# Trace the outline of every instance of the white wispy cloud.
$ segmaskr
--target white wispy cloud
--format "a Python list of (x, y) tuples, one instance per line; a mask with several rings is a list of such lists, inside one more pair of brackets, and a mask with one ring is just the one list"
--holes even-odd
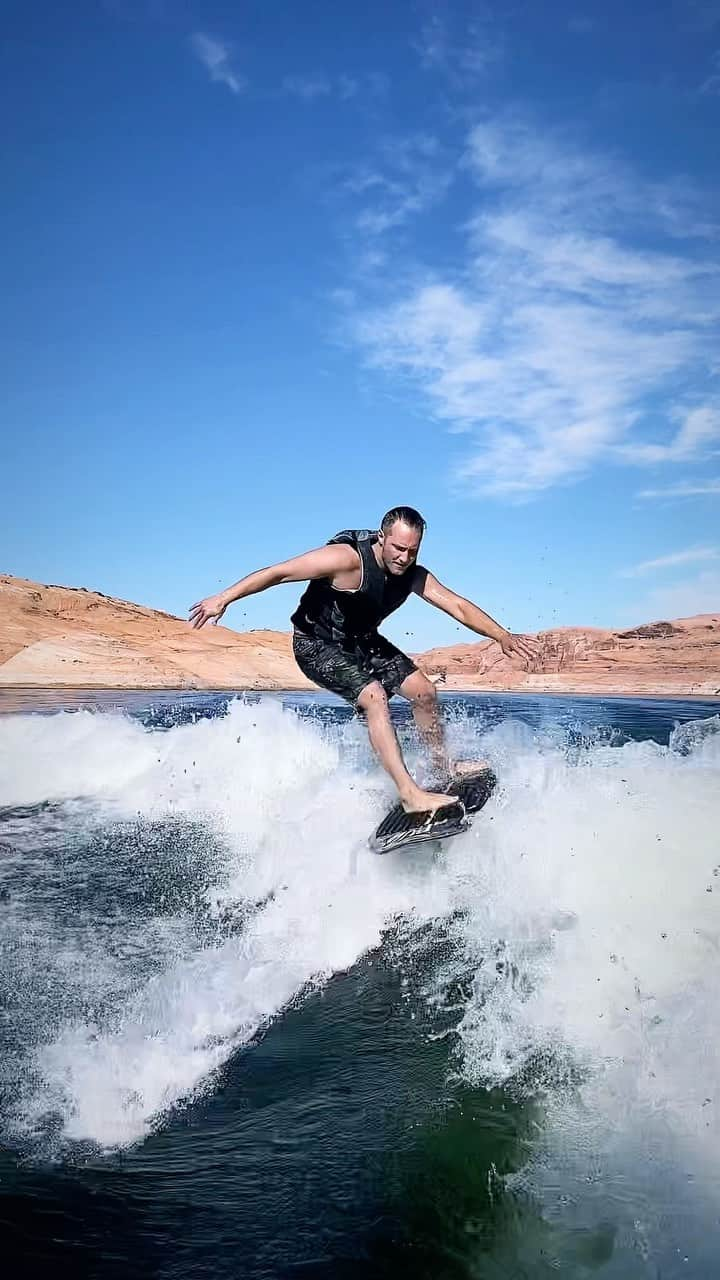
[(424, 156), (424, 195), (388, 187), (387, 169), (379, 166), (356, 195), (384, 194), (388, 202), (371, 202), (358, 216), (359, 229), (382, 231), (441, 199), (458, 173), (476, 184), (476, 206), (464, 223), (464, 241), (451, 270), (415, 269), (412, 285), (403, 285), (383, 306), (367, 306), (355, 318), (355, 333), (374, 365), (407, 378), (426, 395), (436, 416), (469, 435), (469, 447), (457, 470), (457, 481), (473, 490), (521, 499), (555, 484), (568, 482), (602, 461), (644, 466), (701, 459), (719, 435), (719, 418), (712, 382), (720, 304), (720, 269), (711, 221), (693, 192), (684, 191), (681, 217), (673, 184), (647, 186), (614, 157), (584, 150), (565, 136), (539, 129), (517, 113), (481, 123), (470, 131), (461, 165), (448, 169), (446, 157)]
[(477, 13), (471, 21), (464, 23), (452, 19), (452, 15), (435, 13), (422, 25), (418, 34), (411, 43), (419, 57), (421, 66), (424, 70), (441, 72), (459, 87), (472, 84), (493, 65), (501, 61), (503, 54), (503, 44), (499, 34), (499, 29), (489, 12), (483, 14), (479, 7)]
[(360, 84), (357, 78), (346, 74), (342, 74), (338, 78), (337, 82), (339, 95), (342, 100), (348, 100), (357, 96), (360, 88)]
[(654, 559), (646, 561), (620, 571), (620, 577), (638, 577), (664, 570), (699, 562), (718, 559), (720, 553), (716, 547), (708, 546), (700, 546), (679, 551)]
[(196, 32), (191, 36), (190, 43), (195, 55), (208, 71), (212, 81), (223, 84), (235, 94), (242, 92), (247, 86), (247, 80), (233, 68), (232, 61), (232, 46), (226, 42), (201, 32)]
[(364, 72), (357, 75), (342, 73), (332, 76), (319, 73), (288, 75), (282, 81), (281, 92), (286, 95), (295, 97), (308, 104), (326, 98), (334, 97), (342, 101), (349, 101), (353, 99), (379, 99), (387, 94), (389, 86), (388, 78), (382, 73), (376, 72)]
[(674, 421), (679, 421), (679, 426), (673, 437), (665, 443), (641, 443), (622, 446), (619, 452), (629, 461), (635, 463), (659, 463), (684, 461), (701, 453), (704, 445), (720, 440), (720, 409), (713, 405), (706, 405), (684, 412), (680, 410), (672, 410), (669, 416)]
[(442, 201), (455, 176), (451, 164), (434, 136), (424, 133), (417, 133), (404, 138), (387, 139), (382, 146), (376, 167), (359, 168), (345, 181), (344, 190), (356, 199), (355, 228), (368, 238), (380, 237), (389, 231), (404, 225), (415, 215)]
[(658, 499), (679, 498), (706, 495), (720, 495), (720, 478), (698, 481), (681, 482), (661, 488), (651, 488), (640, 491), (636, 496), (642, 499)]
[(330, 78), (318, 75), (293, 75), (285, 77), (282, 83), (282, 89), (284, 93), (297, 97), (305, 101), (312, 101), (318, 98), (330, 96), (334, 90)]
[(711, 94), (715, 95), (720, 94), (720, 49), (713, 54), (712, 62), (714, 69), (701, 85), (699, 90), (700, 94)]
[(702, 614), (720, 615), (720, 571), (709, 569), (695, 575), (672, 583), (658, 584), (644, 596), (633, 601), (632, 613), (628, 612), (628, 624), (633, 625), (640, 619), (673, 619)]
[(573, 34), (586, 35), (597, 29), (597, 21), (588, 15), (578, 14), (571, 17), (568, 21), (568, 28)]

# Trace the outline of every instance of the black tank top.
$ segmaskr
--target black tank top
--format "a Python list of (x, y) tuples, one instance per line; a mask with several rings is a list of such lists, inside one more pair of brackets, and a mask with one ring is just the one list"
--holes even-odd
[(378, 539), (378, 532), (363, 529), (342, 531), (329, 540), (328, 545), (342, 543), (352, 545), (360, 554), (362, 570), (360, 587), (354, 591), (334, 589), (327, 578), (311, 580), (308, 585), (291, 620), (296, 628), (306, 634), (326, 642), (352, 646), (358, 638), (374, 634), (381, 621), (400, 606), (411, 592), (417, 565), (412, 565), (401, 575), (388, 574), (377, 562), (373, 548)]

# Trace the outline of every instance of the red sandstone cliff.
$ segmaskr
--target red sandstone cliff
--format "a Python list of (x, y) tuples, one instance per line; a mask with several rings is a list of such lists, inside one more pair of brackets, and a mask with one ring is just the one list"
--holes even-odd
[[(266, 631), (242, 633), (211, 625), (197, 632), (183, 619), (84, 589), (48, 586), (0, 574), (0, 687), (22, 686), (51, 687), (199, 688), (312, 689), (293, 662), (289, 634)], [(538, 658), (529, 672), (509, 662), (493, 642), (485, 641), (429, 650), (417, 659), (424, 670), (441, 677), (440, 687), (450, 690), (502, 690), (714, 696), (720, 694), (720, 611), (714, 614), (641, 626), (629, 631), (560, 628), (538, 635)]]
[(720, 696), (720, 611), (716, 613), (677, 620), (656, 622), (623, 631), (588, 628), (559, 628), (538, 634), (538, 657), (528, 672), (519, 669), (504, 656), (497, 645), (487, 641), (430, 650), (421, 656), (424, 670), (442, 676), (440, 688), (470, 690), (514, 690), (559, 692)]

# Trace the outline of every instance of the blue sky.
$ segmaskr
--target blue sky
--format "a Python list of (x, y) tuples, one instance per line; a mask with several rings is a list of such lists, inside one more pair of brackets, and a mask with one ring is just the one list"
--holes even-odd
[[(2, 571), (43, 581), (85, 586), (184, 615), (193, 601), (255, 569), (324, 542), (339, 527), (372, 524), (395, 502), (415, 504), (429, 519), (423, 559), (441, 579), (518, 631), (573, 624), (618, 626), (720, 608), (720, 212), (717, 141), (720, 100), (720, 0), (535, 4), (313, 3), (192, 3), (188, 0), (80, 0), (71, 7), (38, 3), (11, 15), (2, 53), (6, 197), (0, 217), (8, 262), (1, 302), (6, 351)], [(453, 621), (417, 602), (385, 627), (389, 636), (414, 648), (461, 638)], [(287, 586), (232, 607), (230, 626), (286, 628), (298, 591)]]

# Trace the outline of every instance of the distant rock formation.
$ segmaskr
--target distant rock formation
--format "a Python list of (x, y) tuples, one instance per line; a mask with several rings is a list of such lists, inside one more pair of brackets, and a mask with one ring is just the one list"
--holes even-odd
[[(225, 689), (313, 689), (293, 662), (290, 634), (270, 631), (238, 632), (210, 625), (199, 631), (172, 615), (84, 589), (49, 586), (5, 575), (0, 576), (0, 686)], [(539, 633), (537, 657), (528, 671), (506, 659), (497, 645), (487, 640), (434, 649), (416, 656), (419, 665), (438, 682), (440, 689), (473, 691), (500, 690), (679, 696), (720, 696), (720, 611), (681, 620), (653, 622), (625, 631), (563, 627)]]
[(663, 639), (678, 634), (678, 628), (674, 627), (672, 623), (664, 621), (658, 622), (641, 626), (633, 630), (618, 633), (618, 639)]
[(526, 672), (507, 659), (497, 645), (489, 641), (434, 649), (421, 655), (421, 665), (430, 675), (440, 675), (441, 688), (460, 690), (502, 689), (554, 692), (679, 695), (704, 697), (720, 695), (720, 613), (644, 625), (627, 632), (589, 628), (560, 628), (537, 635), (537, 659)]

